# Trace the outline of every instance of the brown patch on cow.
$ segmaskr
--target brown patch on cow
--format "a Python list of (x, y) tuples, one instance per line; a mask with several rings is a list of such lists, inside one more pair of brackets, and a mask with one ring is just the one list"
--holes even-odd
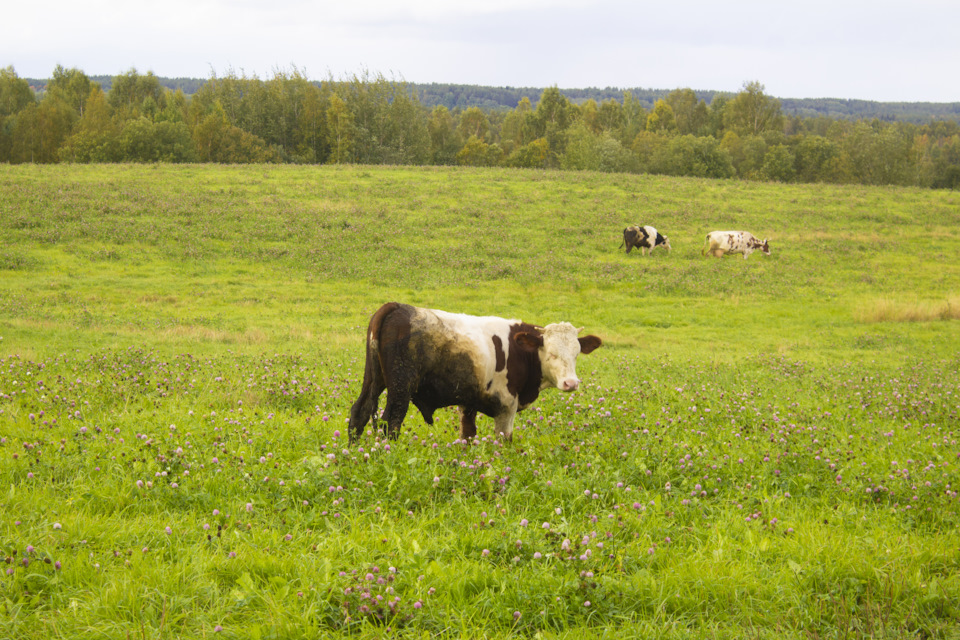
[(507, 361), (507, 390), (518, 399), (520, 407), (525, 407), (535, 401), (538, 396), (542, 379), (542, 370), (538, 350), (543, 343), (542, 335), (535, 326), (525, 323), (511, 325)]
[(591, 353), (601, 346), (602, 346), (602, 340), (600, 337), (593, 335), (589, 335), (578, 338), (581, 349), (581, 354), (587, 355)]
[(492, 340), (494, 347), (496, 363), (495, 364), (495, 371), (499, 372), (503, 370), (506, 365), (506, 355), (504, 352), (501, 338), (497, 335), (493, 335)]

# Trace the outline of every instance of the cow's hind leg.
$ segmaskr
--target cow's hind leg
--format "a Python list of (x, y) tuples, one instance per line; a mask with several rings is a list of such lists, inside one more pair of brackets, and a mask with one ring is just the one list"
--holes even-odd
[(398, 388), (388, 388), (386, 401), (383, 418), (386, 422), (387, 436), (391, 439), (397, 439), (399, 435), (403, 421), (408, 410), (411, 397), (409, 390)]
[(361, 437), (367, 423), (372, 421), (375, 426), (379, 398), (384, 389), (382, 381), (364, 379), (360, 395), (351, 408), (348, 430), (349, 441), (352, 443)]

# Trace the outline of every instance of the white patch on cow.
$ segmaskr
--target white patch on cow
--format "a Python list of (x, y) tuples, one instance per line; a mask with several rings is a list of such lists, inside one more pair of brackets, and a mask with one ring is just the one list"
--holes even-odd
[(702, 253), (708, 254), (717, 257), (721, 257), (726, 253), (741, 253), (745, 259), (755, 250), (760, 250), (767, 255), (770, 255), (769, 247), (766, 240), (761, 241), (754, 237), (751, 233), (743, 231), (712, 231), (706, 235), (706, 246)]
[(509, 347), (510, 327), (521, 322), (520, 320), (506, 319), (493, 316), (475, 316), (425, 309), (422, 311), (432, 315), (452, 343), (456, 344), (458, 348), (470, 353), (471, 359), (475, 366), (478, 380), (492, 382), (486, 393), (496, 396), (507, 407), (516, 406), (517, 400), (507, 389), (507, 371), (505, 366), (501, 371), (496, 371), (496, 347), (493, 341), (493, 336), (499, 336), (505, 359), (509, 356)]

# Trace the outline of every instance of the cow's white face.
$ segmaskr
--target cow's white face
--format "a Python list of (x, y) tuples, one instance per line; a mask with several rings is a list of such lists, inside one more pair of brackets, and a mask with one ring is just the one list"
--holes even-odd
[(546, 388), (552, 386), (567, 392), (576, 390), (579, 386), (580, 381), (576, 373), (576, 358), (581, 352), (581, 345), (578, 338), (579, 330), (569, 323), (563, 322), (547, 325), (543, 330), (543, 345), (539, 350), (543, 379), (542, 387)]

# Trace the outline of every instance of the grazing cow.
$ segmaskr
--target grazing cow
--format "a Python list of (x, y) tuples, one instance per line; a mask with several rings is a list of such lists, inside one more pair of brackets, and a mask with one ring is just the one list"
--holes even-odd
[(389, 437), (396, 438), (411, 402), (417, 407), (428, 424), (433, 424), (434, 410), (455, 404), (461, 408), (460, 437), (468, 440), (476, 435), (475, 415), (479, 412), (494, 418), (496, 432), (507, 440), (511, 439), (515, 414), (535, 401), (541, 390), (554, 387), (567, 392), (576, 390), (580, 383), (575, 370), (576, 356), (581, 353), (588, 354), (601, 346), (601, 338), (592, 335), (577, 337), (581, 330), (566, 322), (539, 327), (519, 321), (493, 317), (479, 317), (421, 308), (390, 301), (371, 316), (366, 338), (366, 361), (361, 393), (351, 409), (349, 424), (349, 441), (358, 440), (370, 420), (375, 426), (379, 396), (386, 388), (387, 398), (383, 416)]
[(623, 241), (621, 247), (626, 246), (626, 253), (629, 253), (635, 247), (640, 248), (642, 255), (648, 248), (650, 253), (658, 246), (662, 246), (669, 251), (671, 248), (668, 238), (659, 233), (653, 226), (642, 226), (632, 225), (623, 230)]
[(761, 241), (754, 237), (751, 233), (742, 231), (714, 231), (706, 234), (706, 245), (702, 251), (702, 256), (707, 254), (717, 257), (721, 257), (726, 253), (742, 253), (745, 260), (755, 250), (759, 250), (766, 255), (771, 255), (767, 238)]

